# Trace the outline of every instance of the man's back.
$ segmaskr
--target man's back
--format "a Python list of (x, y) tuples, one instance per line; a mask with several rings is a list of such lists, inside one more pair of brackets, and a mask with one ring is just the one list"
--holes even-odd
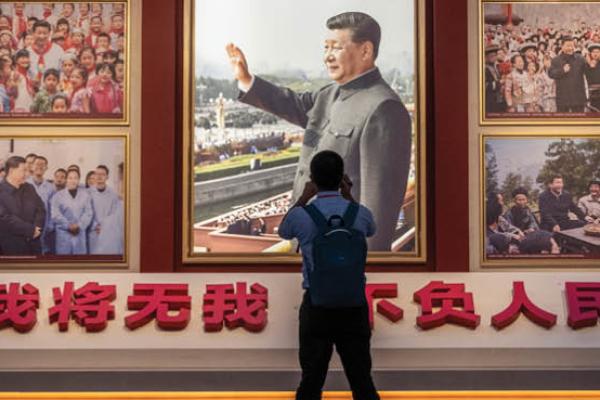
[[(308, 271), (312, 270), (313, 265), (312, 250), (312, 242), (318, 233), (317, 227), (308, 214), (302, 207), (294, 207), (289, 213), (279, 227), (278, 232), (281, 237), (289, 240), (294, 239), (298, 239), (302, 253), (303, 261), (303, 287), (308, 289)], [(350, 202), (342, 197), (340, 193), (336, 192), (325, 192), (320, 192), (315, 199), (311, 202), (327, 219), (334, 215), (343, 216)], [(366, 237), (370, 237), (375, 233), (376, 227), (370, 210), (363, 206), (359, 206), (359, 210), (353, 227), (363, 233)]]

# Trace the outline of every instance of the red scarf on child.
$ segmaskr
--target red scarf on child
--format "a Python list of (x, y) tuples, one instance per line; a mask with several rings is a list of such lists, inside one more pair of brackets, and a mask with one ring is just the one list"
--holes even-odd
[(19, 74), (23, 76), (26, 82), (26, 86), (28, 91), (30, 95), (33, 95), (34, 91), (33, 89), (33, 85), (29, 77), (28, 70), (27, 68), (23, 68), (22, 66), (18, 65), (17, 64), (16, 69), (16, 70)]
[(45, 63), (44, 57), (46, 53), (48, 53), (51, 48), (53, 42), (49, 41), (48, 41), (41, 52), (37, 50), (37, 46), (31, 46), (32, 50), (38, 55), (38, 72), (37, 76), (38, 80), (41, 80), (43, 67)]
[(44, 9), (43, 15), (43, 19), (46, 20), (52, 15), (52, 10), (46, 9)]

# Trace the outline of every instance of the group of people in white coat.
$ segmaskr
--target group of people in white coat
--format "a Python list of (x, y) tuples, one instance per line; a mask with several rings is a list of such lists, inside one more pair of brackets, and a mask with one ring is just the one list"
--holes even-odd
[[(47, 158), (30, 153), (26, 158), (27, 168), (29, 175), (26, 182), (34, 187), (37, 194), (44, 204), (46, 211), (46, 220), (42, 235), (42, 255), (122, 255), (124, 243), (124, 209), (122, 196), (107, 184), (110, 172), (107, 166), (99, 165), (85, 177), (85, 183), (82, 183), (81, 169), (76, 165), (72, 165), (65, 169), (60, 168), (55, 171), (53, 180), (48, 180), (44, 177), (48, 164)], [(123, 174), (123, 167), (120, 163), (118, 174), (121, 182)]]

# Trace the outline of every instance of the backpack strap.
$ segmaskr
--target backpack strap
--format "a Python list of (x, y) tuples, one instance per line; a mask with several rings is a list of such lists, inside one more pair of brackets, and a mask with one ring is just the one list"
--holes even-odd
[(359, 210), (359, 206), (358, 203), (354, 202), (350, 202), (343, 216), (344, 226), (349, 229), (353, 227), (355, 221)]
[(323, 229), (327, 229), (328, 225), (327, 221), (324, 216), (313, 204), (309, 204), (309, 205), (303, 207), (303, 208), (308, 214), (316, 225), (318, 229), (322, 230)]

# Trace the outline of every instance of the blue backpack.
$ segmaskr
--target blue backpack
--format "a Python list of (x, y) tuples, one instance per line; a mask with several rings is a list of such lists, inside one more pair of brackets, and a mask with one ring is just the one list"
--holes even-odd
[[(317, 226), (319, 232), (312, 242), (313, 256), (313, 270), (308, 272), (310, 297), (312, 305), (330, 308), (351, 307), (357, 307), (366, 304), (365, 289), (365, 268), (367, 253), (367, 246), (364, 233), (353, 228), (359, 208), (358, 204), (351, 202), (343, 216), (334, 215), (327, 219), (313, 204), (303, 207)], [(338, 220), (339, 224), (333, 224), (334, 220)]]

